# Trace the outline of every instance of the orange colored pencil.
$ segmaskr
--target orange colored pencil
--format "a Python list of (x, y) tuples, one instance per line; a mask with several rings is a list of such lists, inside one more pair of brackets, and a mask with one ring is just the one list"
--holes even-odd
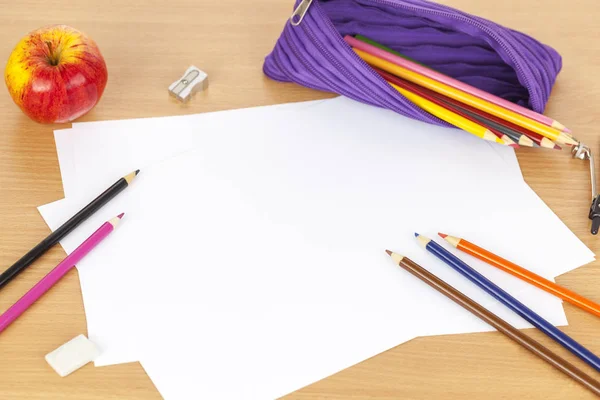
[(545, 291), (590, 313), (600, 317), (600, 304), (597, 303), (561, 286), (534, 273), (480, 247), (466, 240), (441, 233), (438, 234), (454, 247), (487, 263)]

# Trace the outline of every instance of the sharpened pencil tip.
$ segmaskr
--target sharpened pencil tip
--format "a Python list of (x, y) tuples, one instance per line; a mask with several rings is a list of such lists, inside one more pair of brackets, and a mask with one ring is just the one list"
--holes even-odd
[(124, 215), (124, 213), (122, 213), (117, 216), (119, 219), (122, 219)]
[(448, 235), (443, 233), (438, 233), (438, 234), (440, 237), (445, 239)]
[(399, 265), (405, 257), (396, 253), (386, 250), (386, 252), (392, 259), (395, 263)]
[(421, 235), (417, 233), (414, 233), (414, 234), (415, 237), (419, 237)]
[(128, 185), (136, 178), (140, 170), (137, 170), (130, 173), (126, 176), (123, 177), (123, 179), (125, 179)]
[(554, 145), (554, 149), (557, 150), (562, 150), (562, 148), (560, 146), (556, 145)]

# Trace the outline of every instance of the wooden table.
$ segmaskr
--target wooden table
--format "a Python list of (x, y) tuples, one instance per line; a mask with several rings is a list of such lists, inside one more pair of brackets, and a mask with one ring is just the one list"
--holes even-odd
[[(292, 8), (292, 0), (228, 0), (210, 1), (188, 0), (86, 0), (82, 1), (0, 0), (0, 60), (6, 60), (17, 41), (27, 32), (46, 24), (65, 23), (85, 31), (98, 42), (109, 66), (109, 83), (101, 103), (82, 120), (95, 120), (174, 115), (322, 98), (331, 96), (295, 85), (273, 82), (262, 75), (262, 61), (274, 44)], [(375, 399), (593, 399), (588, 392), (497, 333), (419, 338), (288, 396), (292, 399)], [(61, 380), (44, 361), (43, 355), (86, 329), (77, 273), (73, 272), (0, 337), (0, 399), (28, 399), (156, 399), (161, 398), (139, 364), (97, 368), (89, 366), (67, 378)], [(600, 9), (596, 0), (481, 1), (477, 0), (445, 0), (441, 2), (491, 19), (527, 33), (555, 47), (564, 57), (564, 67), (547, 110), (553, 117), (569, 125), (593, 150), (600, 150), (598, 134), (600, 97), (599, 63)], [(3, 270), (49, 232), (35, 207), (63, 197), (52, 131), (63, 126), (42, 126), (28, 120), (12, 102), (6, 90), (0, 89), (0, 266)], [(588, 226), (589, 188), (587, 164), (573, 159), (566, 153), (522, 149), (517, 152), (526, 180), (554, 211), (595, 253), (600, 249), (600, 238), (591, 237)], [(210, 74), (211, 88), (185, 107), (169, 100), (166, 87), (193, 63)], [(0, 311), (5, 309), (64, 257), (64, 252), (57, 247), (0, 292)], [(565, 304), (570, 326), (563, 329), (599, 354), (600, 343), (597, 339), (600, 320)], [(600, 272), (594, 263), (559, 278), (558, 282), (591, 298), (600, 299)], [(527, 332), (573, 361), (572, 357), (535, 331)], [(548, 251), (561, 243), (548, 243)]]

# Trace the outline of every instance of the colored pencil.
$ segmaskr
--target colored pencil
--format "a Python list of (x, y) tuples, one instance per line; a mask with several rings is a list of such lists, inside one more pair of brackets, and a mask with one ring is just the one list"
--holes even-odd
[(120, 215), (106, 222), (68, 256), (34, 286), (22, 297), (2, 315), (0, 315), (0, 333), (4, 330), (21, 315), (36, 301), (51, 288), (93, 249), (113, 231), (120, 221), (124, 214)]
[(512, 340), (574, 380), (582, 385), (600, 397), (600, 383), (596, 380), (538, 342), (523, 333), (464, 294), (411, 260), (386, 249), (386, 253), (391, 256), (392, 260), (405, 270), (482, 320)]
[(513, 112), (549, 127), (562, 131), (566, 129), (564, 125), (549, 117), (506, 100), (441, 73), (407, 58), (399, 53), (382, 45), (378, 44), (371, 40), (360, 37), (345, 36), (345, 41), (353, 47), (407, 69), (483, 100)]
[[(430, 70), (434, 70), (434, 69), (418, 61), (396, 51), (373, 40), (361, 35), (357, 35), (353, 37), (362, 42), (363, 42), (387, 52), (410, 61)], [(348, 38), (352, 38), (351, 36), (347, 36)], [(355, 45), (351, 47), (356, 47)]]
[(519, 139), (523, 135), (529, 138), (535, 143), (541, 147), (552, 149), (561, 150), (561, 148), (548, 138), (499, 118), (475, 108), (459, 102), (455, 100), (436, 93), (436, 95), (443, 99), (443, 101), (450, 103), (457, 107), (491, 121), (503, 126), (507, 129), (514, 131), (518, 135)]
[(554, 141), (571, 145), (577, 145), (576, 141), (568, 135), (558, 130), (543, 124), (504, 108), (488, 102), (477, 97), (417, 73), (378, 57), (353, 47), (353, 49), (357, 55), (370, 65), (382, 69), (395, 75), (441, 94), (450, 97), (518, 125), (538, 133)]
[[(464, 113), (472, 117), (476, 121), (483, 123), (487, 126), (496, 130), (510, 137), (510, 138), (521, 146), (532, 147), (541, 147), (526, 135), (517, 132), (507, 128), (503, 125), (482, 117), (474, 113), (465, 110), (460, 108), (461, 107), (456, 107), (457, 109), (461, 109)], [(442, 102), (449, 105), (450, 103)]]
[(421, 108), (435, 116), (474, 135), (485, 140), (492, 141), (501, 144), (506, 144), (490, 131), (479, 124), (466, 119), (444, 107), (439, 106), (420, 96), (412, 92), (390, 82), (390, 85), (412, 102)]
[(515, 298), (486, 278), (481, 274), (437, 243), (419, 234), (415, 234), (419, 242), (424, 248), (479, 287), (540, 330), (551, 338), (598, 371), (600, 371), (600, 358), (537, 314)]
[(28, 267), (43, 254), (65, 237), (86, 220), (121, 192), (129, 186), (129, 185), (138, 174), (140, 170), (137, 170), (120, 179), (91, 202), (56, 230), (44, 239), (4, 272), (0, 276), (0, 290), (5, 286), (20, 273)]
[(459, 107), (455, 107), (445, 102), (438, 99), (443, 107), (446, 107), (452, 111), (476, 123), (478, 123), (485, 127), (510, 146), (518, 149), (520, 146), (533, 147), (539, 147), (531, 142), (533, 141), (521, 140), (509, 130), (504, 129), (501, 125), (496, 125), (491, 121), (478, 117), (475, 115), (467, 112)]
[[(436, 97), (444, 102), (462, 110), (480, 117), (490, 124), (494, 123), (504, 128), (500, 129), (510, 135), (511, 139), (525, 146), (527, 146), (529, 142), (523, 139), (523, 135), (534, 143), (541, 147), (559, 150), (561, 150), (561, 148), (549, 139), (543, 136), (516, 125), (475, 108), (448, 97), (435, 92), (429, 89), (411, 83), (411, 84), (432, 96)], [(377, 72), (381, 72), (383, 70), (373, 67)], [(390, 74), (388, 75), (395, 76)]]
[(487, 263), (516, 277), (582, 309), (594, 315), (600, 317), (600, 304), (599, 304), (576, 293), (536, 274), (495, 254), (476, 245), (466, 240), (441, 233), (438, 234), (454, 247)]
[[(495, 123), (498, 119), (481, 118), (475, 113), (470, 113), (466, 107), (461, 107), (462, 104), (447, 97), (403, 79), (389, 73), (376, 67), (371, 67), (377, 72), (387, 81), (398, 85), (414, 92), (419, 95), (468, 119), (485, 127), (509, 145), (516, 144), (515, 148), (521, 146), (533, 147), (537, 147), (531, 139), (523, 135), (506, 128), (500, 123)], [(543, 138), (552, 143), (548, 138)], [(478, 110), (482, 115), (484, 113)]]
[(380, 74), (388, 83), (392, 83), (412, 92), (441, 107), (445, 108), (474, 123), (482, 126), (491, 132), (500, 139), (507, 145), (513, 147), (520, 147), (510, 137), (498, 130), (491, 127), (485, 123), (487, 121), (480, 121), (457, 107), (454, 107), (444, 102), (438, 96), (432, 96), (430, 90), (428, 93), (419, 86), (397, 77), (378, 68), (374, 67), (374, 70)]

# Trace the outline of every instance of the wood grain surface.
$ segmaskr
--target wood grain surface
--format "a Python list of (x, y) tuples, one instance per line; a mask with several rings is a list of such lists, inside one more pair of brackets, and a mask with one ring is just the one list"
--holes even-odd
[[(272, 82), (263, 75), (262, 62), (276, 41), (292, 9), (293, 0), (126, 0), (86, 0), (80, 1), (0, 0), (0, 61), (7, 60), (14, 45), (26, 33), (44, 25), (62, 23), (82, 29), (98, 42), (109, 68), (109, 83), (101, 103), (81, 121), (174, 115), (323, 98), (332, 96), (291, 84)], [(292, 399), (590, 399), (594, 396), (497, 333), (419, 338), (288, 396)], [(139, 364), (97, 368), (89, 365), (68, 378), (60, 379), (45, 362), (43, 355), (87, 329), (76, 270), (72, 272), (0, 337), (0, 399), (63, 399), (67, 400), (156, 399), (161, 398)], [(564, 56), (564, 66), (546, 112), (573, 129), (578, 137), (599, 151), (600, 61), (600, 8), (597, 0), (505, 0), (501, 1), (442, 0), (446, 4), (483, 16), (527, 33), (556, 48)], [(29, 121), (12, 102), (5, 88), (0, 90), (0, 269), (10, 265), (49, 232), (35, 207), (63, 197), (52, 131), (65, 126), (45, 126)], [(589, 235), (587, 214), (591, 195), (587, 165), (563, 152), (523, 149), (517, 151), (526, 181), (556, 213), (594, 252), (600, 251), (600, 238)], [(65, 256), (58, 246), (0, 292), (0, 311), (7, 308)], [(193, 63), (210, 74), (210, 89), (184, 106), (168, 98), (167, 87)], [(570, 326), (563, 329), (595, 352), (600, 354), (599, 319), (565, 304)], [(558, 278), (559, 283), (600, 301), (600, 271), (596, 262)], [(535, 331), (527, 332), (598, 378), (597, 374)], [(548, 243), (548, 251), (560, 243)]]

